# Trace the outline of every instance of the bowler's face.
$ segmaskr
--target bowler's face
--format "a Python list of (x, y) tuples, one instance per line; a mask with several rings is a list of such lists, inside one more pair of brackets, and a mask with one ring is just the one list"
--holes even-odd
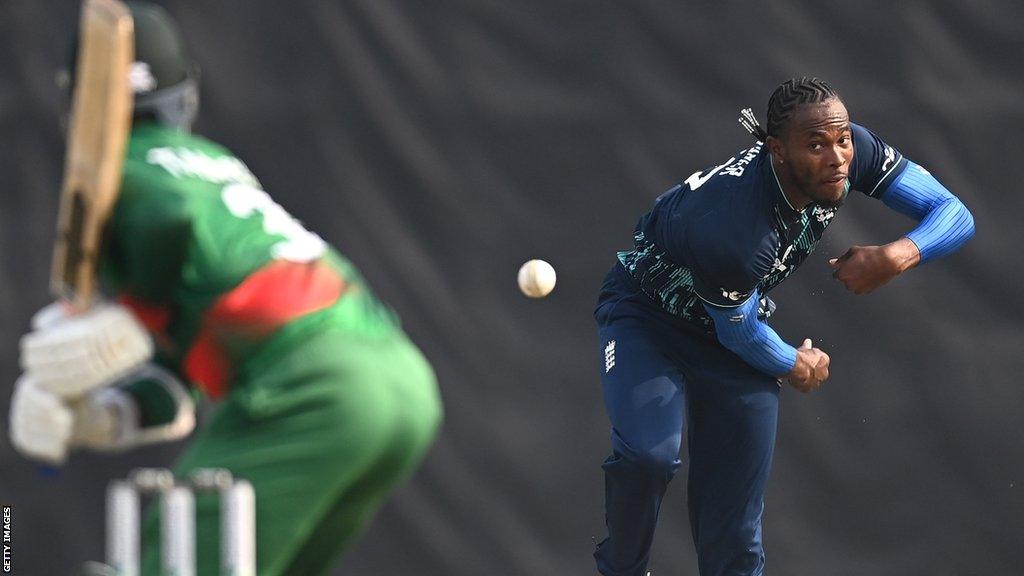
[(840, 100), (834, 98), (822, 103), (800, 106), (789, 121), (787, 129), (782, 139), (785, 151), (784, 156), (792, 182), (796, 185), (800, 193), (812, 201), (825, 207), (838, 206), (844, 200), (847, 190), (847, 180), (854, 153), (848, 112)]

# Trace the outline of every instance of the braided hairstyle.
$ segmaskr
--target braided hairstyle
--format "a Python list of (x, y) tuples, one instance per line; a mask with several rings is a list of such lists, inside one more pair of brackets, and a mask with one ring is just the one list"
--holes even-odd
[(767, 131), (761, 126), (750, 108), (742, 109), (739, 123), (761, 142), (765, 142), (768, 136), (779, 137), (786, 123), (800, 106), (807, 104), (815, 104), (825, 102), (833, 98), (840, 99), (839, 94), (824, 81), (813, 77), (802, 77), (787, 80), (778, 86), (772, 94), (768, 102), (767, 113)]

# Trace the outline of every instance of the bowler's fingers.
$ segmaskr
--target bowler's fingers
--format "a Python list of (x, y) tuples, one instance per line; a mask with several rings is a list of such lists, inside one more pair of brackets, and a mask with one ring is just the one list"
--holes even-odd
[(830, 372), (829, 368), (830, 366), (830, 359), (828, 355), (822, 352), (816, 365), (814, 370), (816, 379), (819, 381), (819, 385), (829, 378)]
[(838, 269), (841, 263), (849, 259), (853, 254), (853, 248), (850, 248), (842, 255), (836, 258), (833, 258), (828, 261), (829, 265), (834, 269)]
[(817, 377), (817, 375), (812, 375), (808, 380), (804, 382), (800, 390), (803, 393), (809, 393), (814, 391), (820, 388), (822, 382)]
[(827, 364), (816, 368), (816, 378), (819, 382), (819, 386), (826, 380), (828, 379), (830, 375), (829, 368)]

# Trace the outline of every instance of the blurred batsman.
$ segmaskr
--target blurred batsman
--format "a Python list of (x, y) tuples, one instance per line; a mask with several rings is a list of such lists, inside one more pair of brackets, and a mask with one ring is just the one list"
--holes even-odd
[[(189, 132), (198, 107), (197, 75), (175, 24), (160, 7), (141, 3), (130, 5), (136, 34), (131, 80), (135, 96), (134, 117), (118, 200), (106, 230), (100, 269), (118, 302), (101, 301), (82, 314), (72, 314), (59, 302), (40, 311), (22, 342), (22, 374), (12, 400), (10, 431), (13, 445), (27, 457), (60, 465), (72, 449), (119, 450), (183, 437), (192, 432), (196, 389), (220, 403), (175, 466), (179, 477), (201, 468), (222, 467), (254, 484), (257, 497), (257, 563), (260, 576), (325, 574), (342, 550), (362, 532), (391, 489), (414, 472), (436, 435), (442, 411), (433, 369), (403, 332), (394, 313), (376, 298), (351, 263), (296, 221), (268, 196), (244, 164), (224, 148)], [(216, 496), (199, 496), (196, 510), (199, 575), (218, 574), (218, 516)], [(143, 574), (156, 575), (159, 570), (158, 519), (154, 510), (144, 524)]]
[(806, 338), (798, 349), (787, 343), (766, 323), (775, 307), (766, 294), (803, 264), (852, 188), (919, 222), (906, 236), (883, 246), (856, 246), (829, 262), (835, 278), (856, 294), (869, 293), (912, 267), (954, 252), (974, 234), (973, 218), (964, 205), (925, 170), (865, 128), (852, 122), (840, 97), (827, 83), (811, 77), (784, 81), (770, 97), (765, 130), (748, 108), (739, 119), (758, 141), (715, 167), (695, 173), (660, 196), (634, 230), (634, 250), (618, 253), (618, 261), (605, 278), (595, 312), (600, 338), (600, 368), (606, 407), (611, 423), (612, 453), (605, 461), (607, 537), (594, 552), (599, 571), (606, 576), (639, 576), (645, 572), (663, 494), (680, 465), (681, 435), (686, 428), (690, 461), (688, 483), (689, 518), (701, 576), (756, 576), (764, 573), (761, 521), (764, 495), (775, 443), (782, 380), (804, 393), (817, 389), (829, 376), (830, 357)]

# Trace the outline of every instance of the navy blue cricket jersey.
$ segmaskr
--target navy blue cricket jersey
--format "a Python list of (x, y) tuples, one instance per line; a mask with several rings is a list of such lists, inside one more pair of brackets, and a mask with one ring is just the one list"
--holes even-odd
[[(697, 324), (710, 333), (715, 325), (700, 300), (721, 307), (733, 307), (746, 300), (755, 290), (763, 296), (796, 270), (810, 253), (839, 209), (810, 204), (802, 211), (795, 211), (783, 194), (767, 149), (759, 142), (717, 166), (695, 173), (657, 198), (653, 208), (639, 220), (634, 233), (635, 249), (617, 254), (620, 261), (642, 290), (667, 312)], [(864, 127), (850, 123), (855, 153), (848, 173), (847, 190), (853, 189), (879, 199), (908, 165), (904, 156)], [(768, 303), (762, 301), (761, 316), (770, 314)]]

